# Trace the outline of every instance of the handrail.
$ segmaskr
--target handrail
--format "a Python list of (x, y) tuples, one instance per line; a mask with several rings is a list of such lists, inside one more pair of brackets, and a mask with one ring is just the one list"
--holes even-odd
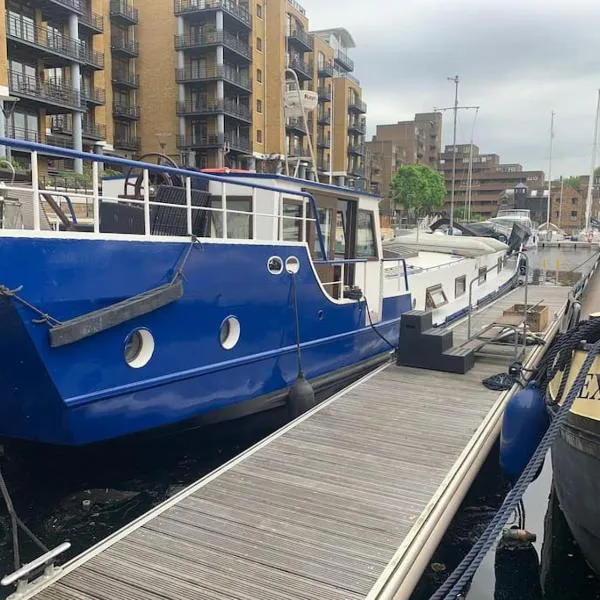
[[(56, 147), (45, 144), (24, 141), (0, 136), (0, 145), (25, 150), (30, 152), (55, 156), (71, 159), (80, 159), (89, 161), (147, 170), (185, 177), (192, 177), (215, 182), (245, 186), (250, 188), (280, 193), (290, 194), (308, 199), (313, 215), (318, 215), (316, 202), (312, 194), (304, 191), (294, 191), (284, 188), (246, 181), (237, 183), (226, 177), (163, 165), (157, 165), (118, 157), (82, 152), (70, 149)], [(327, 257), (323, 234), (317, 218), (315, 225), (321, 256)], [(34, 202), (34, 207), (38, 204)]]

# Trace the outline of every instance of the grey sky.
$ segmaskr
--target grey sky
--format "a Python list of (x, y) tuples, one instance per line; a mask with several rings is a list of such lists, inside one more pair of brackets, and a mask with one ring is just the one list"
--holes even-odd
[[(453, 105), (454, 85), (445, 78), (460, 75), (459, 104), (481, 106), (475, 130), (475, 141), (483, 152), (499, 153), (503, 162), (520, 162), (526, 168), (548, 171), (550, 119), (551, 110), (556, 112), (552, 176), (588, 173), (590, 166), (597, 90), (600, 86), (600, 0), (301, 0), (313, 29), (343, 26), (353, 35), (357, 47), (351, 51), (368, 106), (369, 140), (377, 123), (390, 123), (411, 118), (413, 113)], [(468, 143), (475, 111), (459, 111), (458, 143)], [(444, 143), (452, 143), (452, 115), (448, 112), (444, 119)]]

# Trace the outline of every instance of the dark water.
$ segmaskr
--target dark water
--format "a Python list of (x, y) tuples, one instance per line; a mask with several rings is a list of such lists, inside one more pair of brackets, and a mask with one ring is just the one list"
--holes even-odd
[[(132, 443), (115, 443), (90, 449), (63, 450), (7, 444), (5, 457), (0, 462), (18, 514), (47, 547), (53, 547), (68, 540), (73, 545), (65, 560), (83, 551), (214, 469), (285, 424), (287, 416), (283, 410), (234, 422), (185, 432), (178, 435)], [(508, 488), (497, 469), (497, 457), (492, 455), (471, 490), (454, 522), (414, 595), (414, 600), (426, 599), (468, 550), (500, 504)], [(550, 587), (559, 591), (564, 583), (565, 595), (545, 595), (545, 599), (564, 598), (600, 599), (599, 585), (582, 562), (572, 541), (567, 536), (559, 549), (562, 576)], [(574, 277), (573, 272), (586, 268), (584, 262), (593, 255), (587, 251), (560, 251), (550, 249), (530, 253), (534, 282), (539, 284), (559, 282), (570, 286)], [(530, 488), (526, 501), (527, 528), (539, 534), (534, 554), (539, 555), (543, 536), (543, 521), (548, 503), (550, 469), (547, 463), (538, 481)], [(468, 599), (494, 599), (494, 555), (490, 554), (475, 577)], [(0, 510), (0, 574), (12, 572), (12, 547), (9, 520), (5, 510)], [(524, 582), (530, 581), (533, 570), (513, 566), (504, 570), (506, 575)], [(23, 561), (33, 560), (40, 552), (30, 543), (23, 539), (21, 548)], [(538, 600), (542, 595), (496, 596), (497, 600)], [(6, 590), (0, 589), (0, 598), (6, 597)], [(528, 560), (518, 560), (524, 566)]]

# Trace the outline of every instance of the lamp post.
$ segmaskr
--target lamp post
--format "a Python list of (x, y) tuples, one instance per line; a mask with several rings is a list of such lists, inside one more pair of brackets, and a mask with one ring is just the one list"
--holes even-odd
[[(7, 136), (10, 123), (10, 120), (14, 112), (16, 104), (19, 100), (19, 98), (9, 95), (0, 95), (0, 107), (3, 117), (0, 121), (0, 135), (8, 137), (13, 137), (8, 135)], [(10, 148), (2, 146), (0, 149), (0, 157), (5, 158), (10, 160), (11, 156), (11, 152)]]

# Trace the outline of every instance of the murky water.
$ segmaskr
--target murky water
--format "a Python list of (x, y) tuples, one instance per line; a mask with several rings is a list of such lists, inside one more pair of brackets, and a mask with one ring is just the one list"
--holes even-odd
[[(111, 444), (90, 449), (52, 449), (8, 444), (2, 467), (18, 513), (46, 546), (53, 547), (64, 541), (71, 541), (72, 547), (65, 559), (78, 554), (268, 435), (286, 422), (286, 413), (282, 411), (256, 416), (235, 422), (185, 432), (175, 436), (143, 442)], [(415, 600), (426, 599), (468, 550), (500, 504), (508, 488), (497, 469), (497, 458), (492, 456), (472, 489), (414, 596)], [(572, 253), (551, 249), (530, 253), (534, 279), (539, 284), (559, 282), (571, 285), (572, 272), (583, 268), (593, 254), (583, 249)], [(568, 539), (562, 547), (566, 554), (561, 559), (565, 577), (552, 585), (559, 590), (561, 580), (570, 591), (579, 590), (579, 595), (546, 595), (545, 598), (600, 598), (598, 583), (582, 566), (573, 543)], [(527, 528), (538, 533), (536, 556), (540, 550), (551, 473), (548, 464), (537, 482), (530, 489), (526, 503)], [(494, 556), (490, 554), (477, 574), (468, 598), (494, 598)], [(9, 520), (4, 510), (0, 510), (0, 574), (12, 571), (12, 546)], [(23, 559), (30, 561), (39, 551), (25, 539), (21, 545)], [(542, 596), (496, 595), (498, 599), (537, 599)], [(508, 575), (520, 572), (523, 579), (531, 572), (511, 567), (503, 570)], [(0, 590), (0, 598), (6, 597), (6, 590)], [(580, 583), (571, 585), (575, 578)]]

